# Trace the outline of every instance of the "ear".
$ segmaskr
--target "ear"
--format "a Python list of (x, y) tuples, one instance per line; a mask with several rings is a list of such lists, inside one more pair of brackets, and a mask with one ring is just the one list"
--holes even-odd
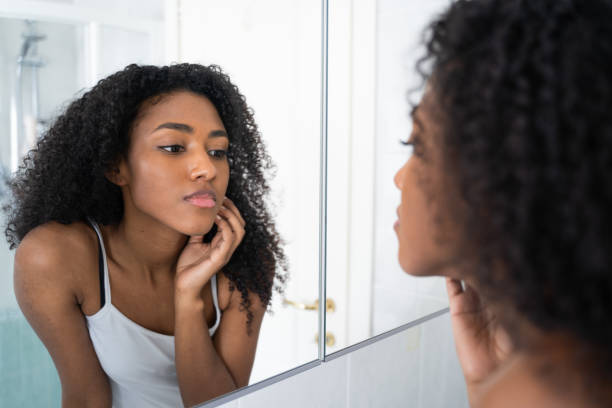
[(111, 166), (105, 173), (105, 177), (112, 183), (118, 186), (122, 186), (127, 184), (126, 171), (125, 166), (123, 166), (123, 161), (120, 162)]

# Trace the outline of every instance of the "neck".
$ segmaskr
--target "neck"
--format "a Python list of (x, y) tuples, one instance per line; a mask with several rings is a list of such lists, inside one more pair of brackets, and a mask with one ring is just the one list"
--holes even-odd
[(151, 282), (160, 281), (174, 275), (176, 262), (187, 241), (188, 237), (162, 224), (146, 215), (132, 216), (125, 215), (118, 225), (105, 227), (108, 243), (109, 251), (112, 255), (113, 260), (136, 278), (141, 278)]

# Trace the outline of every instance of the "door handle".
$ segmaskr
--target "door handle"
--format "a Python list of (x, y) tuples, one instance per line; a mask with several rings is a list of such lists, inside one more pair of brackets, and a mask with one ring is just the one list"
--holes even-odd
[[(327, 347), (332, 347), (336, 344), (336, 340), (334, 335), (330, 332), (326, 332), (325, 342)], [(315, 343), (318, 343), (319, 341), (319, 337), (318, 333), (315, 337)]]
[[(285, 298), (282, 304), (291, 306), (298, 309), (312, 311), (317, 311), (319, 303), (318, 300), (308, 304), (290, 300)], [(326, 311), (330, 313), (335, 311), (336, 307), (335, 303), (332, 299), (328, 298), (326, 301)]]

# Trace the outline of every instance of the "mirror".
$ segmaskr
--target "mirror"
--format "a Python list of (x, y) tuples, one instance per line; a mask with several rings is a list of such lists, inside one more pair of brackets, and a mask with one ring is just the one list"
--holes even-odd
[(398, 259), (398, 241), (393, 227), (401, 196), (393, 181), (394, 175), (409, 158), (410, 150), (398, 142), (407, 139), (411, 132), (410, 107), (408, 100), (419, 101), (419, 92), (409, 95), (409, 90), (419, 88), (422, 82), (415, 71), (416, 60), (424, 53), (418, 46), (422, 31), (433, 14), (443, 9), (443, 1), (414, 1), (370, 0), (358, 2), (340, 0), (329, 3), (329, 78), (328, 181), (327, 298), (334, 303), (334, 310), (328, 310), (326, 316), (326, 356), (330, 354), (448, 307), (443, 278), (414, 278), (401, 270)]
[[(72, 100), (79, 97), (101, 79), (131, 63), (161, 65), (179, 62), (219, 65), (238, 87), (252, 109), (265, 147), (276, 167), (275, 175), (269, 174), (270, 192), (268, 202), (275, 226), (283, 240), (289, 275), (283, 294), (273, 293), (270, 313), (265, 313), (259, 334), (249, 385), (317, 359), (318, 312), (308, 307), (318, 301), (319, 186), (321, 46), (321, 3), (301, 0), (230, 0), (219, 2), (192, 0), (137, 0), (125, 2), (119, 0), (100, 2), (92, 0), (22, 0), (4, 4), (0, 16), (0, 90), (0, 157), (5, 175), (14, 172), (23, 156)], [(58, 374), (48, 352), (20, 311), (13, 290), (14, 250), (9, 250), (6, 240), (1, 240), (0, 259), (3, 272), (0, 277), (0, 406), (61, 406), (61, 392)], [(3, 184), (3, 199), (9, 193)]]

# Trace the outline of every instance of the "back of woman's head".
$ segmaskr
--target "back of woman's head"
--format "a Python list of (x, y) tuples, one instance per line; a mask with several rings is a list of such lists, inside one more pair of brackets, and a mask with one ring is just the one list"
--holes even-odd
[[(102, 224), (116, 224), (123, 218), (123, 201), (121, 189), (107, 179), (106, 175), (121, 158), (126, 158), (130, 142), (130, 132), (146, 102), (155, 103), (174, 91), (189, 91), (203, 96), (210, 100), (216, 109), (228, 134), (230, 145), (227, 155), (230, 171), (230, 178), (226, 194), (237, 206), (246, 222), (247, 234), (228, 264), (226, 273), (242, 293), (244, 302), (248, 306), (247, 290), (258, 293), (266, 305), (269, 300), (276, 270), (286, 269), (286, 262), (279, 237), (265, 201), (269, 188), (265, 173), (272, 165), (253, 118), (253, 114), (241, 93), (219, 67), (194, 64), (181, 64), (159, 67), (133, 64), (103, 80), (69, 105), (27, 155), (9, 185), (13, 201), (3, 207), (9, 218), (5, 233), (13, 249), (30, 230), (49, 221), (55, 221), (65, 224), (85, 220), (89, 217)], [(281, 282), (285, 279), (282, 275), (277, 275)]]
[(612, 95), (612, 2), (606, 0), (459, 0), (434, 21), (427, 31), (427, 54), (420, 66), (430, 68), (432, 87), (445, 130), (440, 138), (445, 160), (445, 171), (456, 183), (468, 209), (463, 218), (463, 236), (478, 252), (478, 267), (466, 272), (480, 284), (488, 297), (503, 302), (540, 329), (568, 334), (609, 358), (612, 341), (612, 271)]

